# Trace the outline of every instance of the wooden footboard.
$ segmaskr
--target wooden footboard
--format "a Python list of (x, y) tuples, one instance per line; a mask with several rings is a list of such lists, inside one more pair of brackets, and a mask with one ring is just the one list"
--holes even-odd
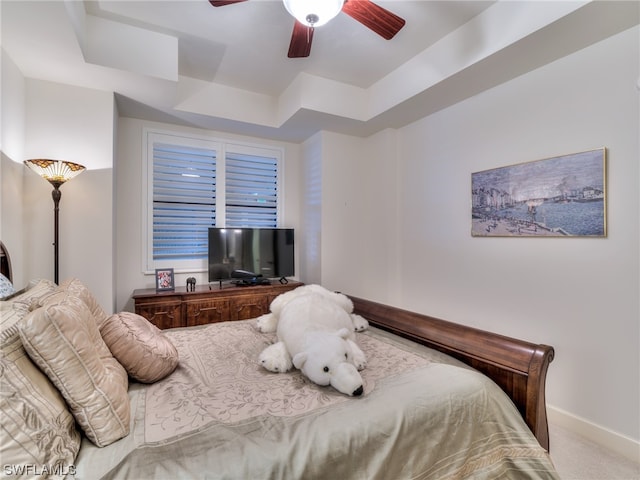
[(354, 311), (367, 319), (372, 325), (425, 345), (457, 358), (488, 376), (506, 392), (513, 401), (528, 425), (542, 446), (549, 451), (549, 438), (545, 399), (545, 385), (547, 369), (554, 356), (554, 347), (535, 344), (412, 312), (354, 297), (350, 297), (354, 304)]

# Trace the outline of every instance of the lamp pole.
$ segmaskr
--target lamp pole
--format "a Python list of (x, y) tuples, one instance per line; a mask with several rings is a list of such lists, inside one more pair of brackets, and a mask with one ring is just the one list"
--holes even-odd
[(54, 204), (54, 244), (53, 242), (54, 250), (54, 281), (57, 285), (59, 282), (59, 204), (61, 197), (61, 191), (59, 188), (61, 183), (57, 182), (53, 183), (54, 188), (52, 192), (52, 196)]

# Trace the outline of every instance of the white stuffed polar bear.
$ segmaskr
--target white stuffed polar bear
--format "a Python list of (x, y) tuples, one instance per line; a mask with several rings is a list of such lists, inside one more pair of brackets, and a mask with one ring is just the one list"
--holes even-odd
[(351, 317), (354, 329), (357, 332), (365, 330), (368, 326), (368, 321), (359, 315), (353, 313), (353, 302), (345, 295), (331, 291), (319, 285), (313, 284), (298, 287), (276, 297), (270, 305), (270, 313), (263, 315), (257, 319), (257, 324), (258, 330), (264, 333), (271, 333), (276, 332), (279, 318), (282, 310), (289, 302), (298, 296), (307, 294), (311, 292), (321, 295), (334, 302), (345, 310)]
[[(260, 354), (259, 363), (269, 371), (284, 373), (294, 366), (315, 383), (321, 385), (331, 385), (339, 391), (351, 396), (360, 396), (363, 392), (363, 381), (358, 371), (366, 367), (366, 357), (355, 342), (355, 331), (366, 328), (368, 322), (362, 317), (351, 314), (353, 306), (350, 300), (344, 295), (336, 294), (316, 285), (308, 285), (278, 296), (271, 304), (271, 313), (264, 315), (257, 320), (258, 328), (263, 332), (276, 330), (278, 337), (278, 342), (268, 347)], [(354, 326), (354, 318), (359, 325)]]

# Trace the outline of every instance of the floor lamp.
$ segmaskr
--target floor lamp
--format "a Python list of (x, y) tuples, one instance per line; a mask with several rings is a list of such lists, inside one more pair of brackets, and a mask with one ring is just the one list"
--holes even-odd
[(31, 159), (24, 162), (28, 167), (53, 185), (52, 197), (54, 204), (54, 280), (57, 285), (59, 281), (59, 204), (61, 196), (60, 186), (67, 181), (76, 176), (86, 169), (84, 166), (72, 162), (66, 161), (43, 159)]

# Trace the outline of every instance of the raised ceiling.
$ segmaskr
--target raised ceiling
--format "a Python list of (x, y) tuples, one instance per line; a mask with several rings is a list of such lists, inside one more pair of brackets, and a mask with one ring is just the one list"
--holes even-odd
[(385, 40), (343, 13), (325, 26), (316, 29), (310, 58), (286, 58), (293, 22), (280, 0), (253, 0), (214, 9), (207, 0), (111, 1), (1, 1), (2, 47), (26, 77), (115, 92), (120, 115), (296, 142), (300, 142), (321, 129), (365, 136), (386, 128), (397, 128), (638, 23), (638, 2), (470, 1), (376, 1), (381, 6), (406, 19), (406, 25), (391, 41)]

